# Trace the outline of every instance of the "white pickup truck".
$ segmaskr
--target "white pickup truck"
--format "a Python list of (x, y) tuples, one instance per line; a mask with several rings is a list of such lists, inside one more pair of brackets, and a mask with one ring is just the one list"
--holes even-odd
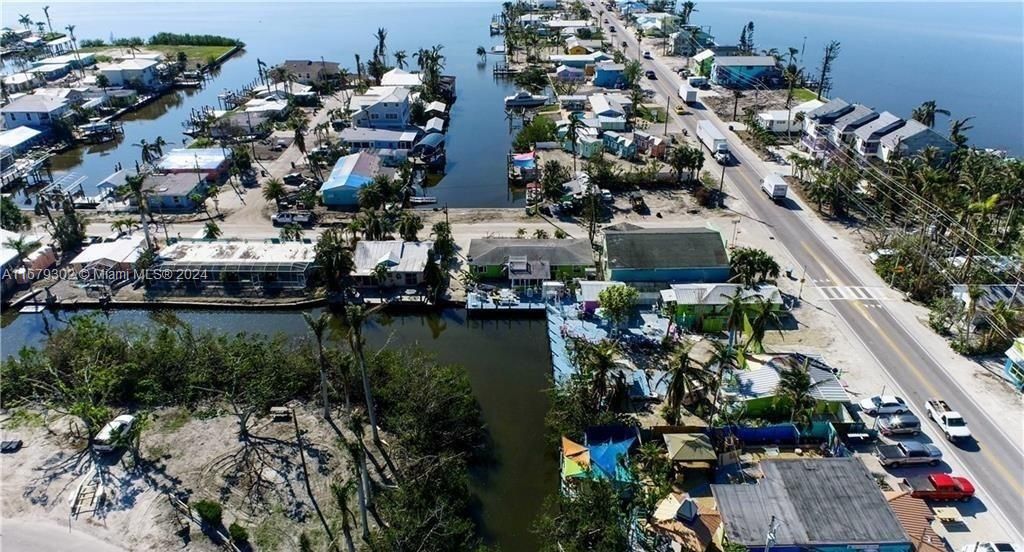
[(952, 441), (971, 438), (971, 433), (963, 417), (956, 411), (952, 410), (946, 402), (940, 399), (931, 399), (926, 402), (926, 409), (928, 417), (939, 425), (947, 440)]

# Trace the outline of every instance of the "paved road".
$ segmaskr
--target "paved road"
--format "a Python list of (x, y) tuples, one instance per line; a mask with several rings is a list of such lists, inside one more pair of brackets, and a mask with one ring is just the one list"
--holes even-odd
[(68, 527), (48, 521), (27, 521), (6, 519), (0, 523), (0, 549), (4, 552), (123, 552), (123, 549), (91, 535), (75, 530), (70, 532)]
[[(937, 397), (944, 398), (967, 418), (976, 441), (962, 446), (940, 443), (964, 467), (967, 474), (981, 489), (980, 497), (988, 508), (1003, 513), (1003, 525), (1019, 541), (1023, 540), (1020, 527), (1024, 527), (1024, 436), (1009, 436), (973, 400), (927, 351), (923, 349), (888, 309), (884, 301), (866, 300), (832, 301), (838, 316), (896, 383), (899, 392), (912, 404), (919, 415), (924, 416), (926, 399)], [(726, 180), (750, 207), (754, 217), (760, 220), (786, 248), (797, 265), (806, 267), (808, 280), (826, 286), (870, 287), (855, 273), (806, 220), (805, 206), (796, 201), (787, 200), (786, 205), (774, 205), (759, 189), (760, 177), (770, 171), (710, 110), (694, 109), (692, 115), (678, 116), (673, 110), (669, 115), (693, 134), (698, 120), (710, 120), (716, 124), (729, 141), (737, 163), (726, 170)], [(658, 79), (648, 81), (658, 92), (678, 102), (677, 92), (681, 79), (661, 63), (641, 59), (644, 69), (656, 71)], [(609, 19), (618, 31), (608, 35), (617, 47), (624, 40), (628, 45), (625, 52), (630, 58), (639, 58), (640, 49), (633, 31), (625, 28), (612, 13), (600, 17)], [(935, 426), (925, 420), (926, 432), (935, 433)]]

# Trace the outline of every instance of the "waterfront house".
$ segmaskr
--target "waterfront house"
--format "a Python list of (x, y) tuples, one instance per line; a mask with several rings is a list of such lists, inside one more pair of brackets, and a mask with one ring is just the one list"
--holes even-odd
[(527, 0), (526, 4), (532, 9), (537, 10), (545, 10), (556, 9), (558, 5), (557, 0)]
[(335, 62), (316, 60), (287, 60), (276, 67), (284, 68), (294, 81), (302, 84), (311, 86), (315, 84), (327, 81), (334, 81), (340, 79), (340, 64)]
[(791, 405), (779, 397), (779, 386), (783, 373), (789, 370), (802, 370), (806, 368), (811, 384), (808, 394), (815, 402), (813, 413), (841, 416), (840, 412), (850, 401), (850, 397), (830, 366), (823, 359), (795, 353), (785, 353), (774, 355), (747, 355), (745, 369), (732, 370), (723, 389), (723, 396), (734, 402), (742, 403), (743, 410), (748, 416), (772, 419), (787, 419)]
[(27, 71), (3, 76), (3, 84), (9, 94), (21, 92), (26, 92), (45, 84), (45, 79), (37, 73), (30, 71)]
[(675, 29), (678, 18), (675, 14), (662, 12), (649, 12), (636, 16), (635, 25), (638, 29), (642, 30), (645, 36), (654, 37), (666, 37)]
[(16, 155), (22, 154), (29, 149), (39, 143), (43, 132), (27, 126), (21, 126), (0, 131), (0, 150), (7, 150)]
[(193, 199), (194, 194), (205, 198), (207, 188), (209, 184), (203, 173), (185, 171), (181, 172), (148, 175), (143, 184), (143, 192), (149, 211), (156, 213), (192, 212), (199, 208), (199, 203)]
[(295, 82), (281, 83), (283, 82), (273, 83), (268, 81), (265, 85), (259, 86), (252, 91), (255, 98), (260, 98), (264, 99), (272, 97), (289, 98), (295, 98), (300, 104), (311, 104), (316, 98), (316, 93), (311, 86)]
[(789, 109), (769, 110), (757, 113), (757, 121), (762, 127), (770, 132), (777, 133), (782, 133), (799, 132), (803, 125), (800, 114), (804, 114), (804, 118), (807, 113), (825, 104), (818, 100), (813, 99), (793, 106)]
[(435, 133), (443, 133), (445, 129), (445, 120), (439, 117), (432, 117), (423, 125), (422, 129), (426, 134)]
[(227, 177), (231, 162), (229, 150), (218, 148), (176, 148), (165, 153), (156, 163), (157, 170), (164, 173), (201, 173), (207, 181), (213, 182), (223, 181)]
[(772, 519), (776, 520), (772, 550), (779, 552), (794, 552), (811, 549), (832, 552), (854, 552), (866, 550), (881, 552), (911, 552), (911, 540), (897, 520), (870, 471), (859, 457), (831, 458), (771, 459), (763, 460), (758, 464), (763, 477), (755, 484), (712, 484), (711, 489), (725, 526), (725, 538), (754, 552), (763, 550)]
[(854, 133), (857, 129), (873, 121), (879, 117), (878, 113), (871, 109), (859, 104), (854, 104), (853, 109), (840, 117), (832, 124), (828, 132), (828, 143), (825, 149), (829, 150), (844, 149), (853, 145)]
[(714, 84), (733, 89), (747, 89), (762, 85), (773, 84), (781, 78), (781, 72), (778, 67), (776, 58), (772, 56), (717, 56), (713, 58), (710, 74), (710, 80)]
[(394, 68), (384, 73), (381, 79), (381, 86), (417, 87), (422, 85), (422, 73), (418, 73), (408, 72), (398, 68)]
[(69, 53), (50, 57), (38, 60), (33, 62), (33, 66), (50, 65), (59, 65), (66, 64), (72, 69), (82, 69), (96, 63), (96, 54), (87, 52), (81, 52), (77, 54)]
[(602, 138), (603, 146), (604, 150), (621, 158), (629, 160), (635, 158), (637, 153), (637, 146), (634, 140), (617, 132), (609, 130), (603, 133)]
[(602, 61), (595, 65), (593, 82), (594, 86), (606, 88), (622, 88), (625, 83), (623, 72), (625, 67), (625, 64), (616, 63), (609, 61)]
[(339, 158), (327, 179), (323, 183), (319, 190), (324, 205), (330, 208), (349, 207), (358, 206), (358, 191), (371, 182), (382, 170), (380, 158), (373, 154), (365, 152), (358, 152)]
[(47, 81), (53, 81), (61, 78), (69, 74), (71, 69), (70, 65), (67, 63), (51, 63), (38, 65), (32, 68), (31, 72), (39, 76)]
[(570, 67), (565, 65), (561, 65), (556, 68), (554, 79), (561, 82), (581, 82), (585, 80), (585, 72), (582, 68)]
[(125, 87), (136, 89), (150, 89), (155, 88), (160, 84), (159, 61), (151, 59), (139, 58), (135, 59), (127, 59), (112, 63), (97, 64), (97, 71), (108, 78), (110, 86)]
[(308, 278), (315, 266), (315, 244), (296, 241), (279, 242), (255, 240), (192, 240), (186, 239), (167, 246), (158, 253), (154, 268), (190, 276), (182, 279), (153, 279), (146, 284), (151, 287), (182, 287), (198, 291), (207, 287), (228, 287), (257, 286), (274, 289), (301, 289), (306, 287)]
[[(112, 271), (130, 272), (146, 246), (145, 237), (141, 232), (137, 234), (112, 241), (92, 244), (86, 247), (70, 261), (69, 268), (98, 276), (101, 272)], [(91, 279), (106, 279), (100, 277)]]
[(580, 29), (594, 29), (593, 24), (587, 20), (551, 19), (544, 22), (540, 29), (540, 34), (551, 36), (557, 35), (567, 37), (576, 35)]
[(705, 29), (692, 25), (685, 25), (680, 27), (678, 31), (671, 33), (669, 36), (672, 54), (678, 56), (691, 57), (701, 52), (714, 45), (714, 37), (708, 33)]
[(565, 39), (566, 49), (567, 54), (577, 55), (593, 53), (593, 52), (600, 51), (603, 47), (603, 40), (596, 40), (582, 39), (576, 36), (570, 36)]
[[(433, 245), (432, 241), (410, 242), (399, 240), (376, 241), (360, 240), (356, 245), (354, 253), (354, 268), (352, 276), (357, 286), (402, 287), (414, 287), (424, 283), (425, 270)], [(387, 268), (387, 278), (380, 282), (377, 277), (377, 268), (382, 265)]]
[(611, 56), (601, 51), (587, 54), (571, 55), (562, 55), (558, 54), (549, 56), (549, 61), (557, 65), (563, 65), (580, 69), (584, 69), (589, 65), (594, 65), (598, 62), (612, 60)]
[(948, 156), (956, 149), (955, 145), (945, 137), (920, 122), (911, 119), (906, 121), (905, 125), (882, 137), (880, 141), (880, 156), (882, 160), (887, 162), (896, 157), (908, 158), (922, 153), (925, 149), (932, 148), (938, 151), (942, 157)]
[(403, 129), (408, 126), (410, 113), (410, 91), (407, 87), (389, 86), (371, 87), (363, 94), (352, 97), (349, 104), (353, 114), (351, 118), (353, 126), (363, 128), (376, 128)]
[(425, 106), (424, 113), (429, 117), (447, 118), (448, 114), (448, 107), (444, 102), (438, 101), (432, 101)]
[(728, 317), (728, 303), (739, 294), (745, 304), (752, 308), (759, 299), (767, 300), (775, 311), (782, 310), (782, 297), (777, 287), (769, 285), (750, 287), (728, 283), (712, 283), (708, 284), (694, 283), (692, 284), (676, 284), (660, 292), (662, 301), (671, 313), (679, 326), (697, 331), (716, 332), (723, 330)]
[(803, 122), (803, 132), (801, 143), (806, 150), (817, 157), (827, 151), (829, 136), (832, 126), (839, 118), (851, 112), (855, 107), (841, 98), (833, 98), (823, 105), (811, 110), (806, 113)]
[(49, 129), (53, 122), (63, 118), (71, 111), (66, 101), (52, 98), (42, 95), (25, 95), (12, 101), (2, 108), (4, 126), (9, 129), (24, 126), (30, 127), (44, 132)]
[(907, 121), (887, 111), (880, 114), (878, 118), (860, 127), (854, 131), (854, 148), (859, 158), (863, 161), (879, 157), (881, 139), (888, 134), (905, 125)]
[(667, 282), (680, 283), (703, 282), (727, 282), (730, 276), (730, 265), (724, 242), (718, 231), (705, 228), (645, 228), (631, 226), (617, 229), (606, 228), (604, 232), (604, 279), (628, 282)]
[(566, 280), (585, 277), (588, 269), (593, 267), (593, 250), (588, 240), (580, 239), (510, 239), (488, 238), (471, 240), (467, 257), (467, 261), (472, 272), (482, 279), (501, 280), (510, 280), (513, 285), (520, 284), (535, 285), (548, 280)]
[(558, 98), (559, 104), (561, 108), (570, 111), (582, 111), (586, 109), (588, 105), (588, 97), (584, 95), (559, 95)]
[(45, 47), (48, 53), (52, 56), (54, 56), (74, 51), (76, 49), (74, 41), (71, 37), (65, 35), (54, 39), (45, 41)]
[(621, 282), (615, 281), (593, 280), (579, 280), (576, 295), (576, 299), (581, 305), (584, 312), (592, 314), (600, 307), (600, 293), (610, 287), (625, 285)]
[(1018, 337), (1013, 342), (1009, 349), (1005, 351), (1006, 360), (1004, 366), (1004, 375), (1014, 386), (1019, 391), (1024, 390), (1024, 337)]
[(420, 133), (414, 130), (396, 130), (369, 128), (345, 128), (339, 134), (341, 144), (353, 152), (368, 150), (376, 150), (387, 149), (408, 151), (413, 147)]

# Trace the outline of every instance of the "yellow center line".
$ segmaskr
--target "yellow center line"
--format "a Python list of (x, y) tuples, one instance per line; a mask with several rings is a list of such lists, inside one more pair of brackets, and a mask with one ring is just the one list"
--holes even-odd
[(816, 261), (819, 266), (837, 286), (845, 285), (839, 277), (827, 267), (810, 247), (807, 242), (800, 242), (805, 251)]

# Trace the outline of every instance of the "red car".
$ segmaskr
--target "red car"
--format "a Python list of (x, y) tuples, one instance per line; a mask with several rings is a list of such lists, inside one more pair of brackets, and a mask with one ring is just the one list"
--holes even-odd
[(965, 478), (941, 473), (936, 473), (925, 476), (911, 477), (903, 480), (902, 486), (911, 492), (911, 496), (925, 500), (944, 501), (968, 501), (973, 497), (975, 489), (972, 483)]

